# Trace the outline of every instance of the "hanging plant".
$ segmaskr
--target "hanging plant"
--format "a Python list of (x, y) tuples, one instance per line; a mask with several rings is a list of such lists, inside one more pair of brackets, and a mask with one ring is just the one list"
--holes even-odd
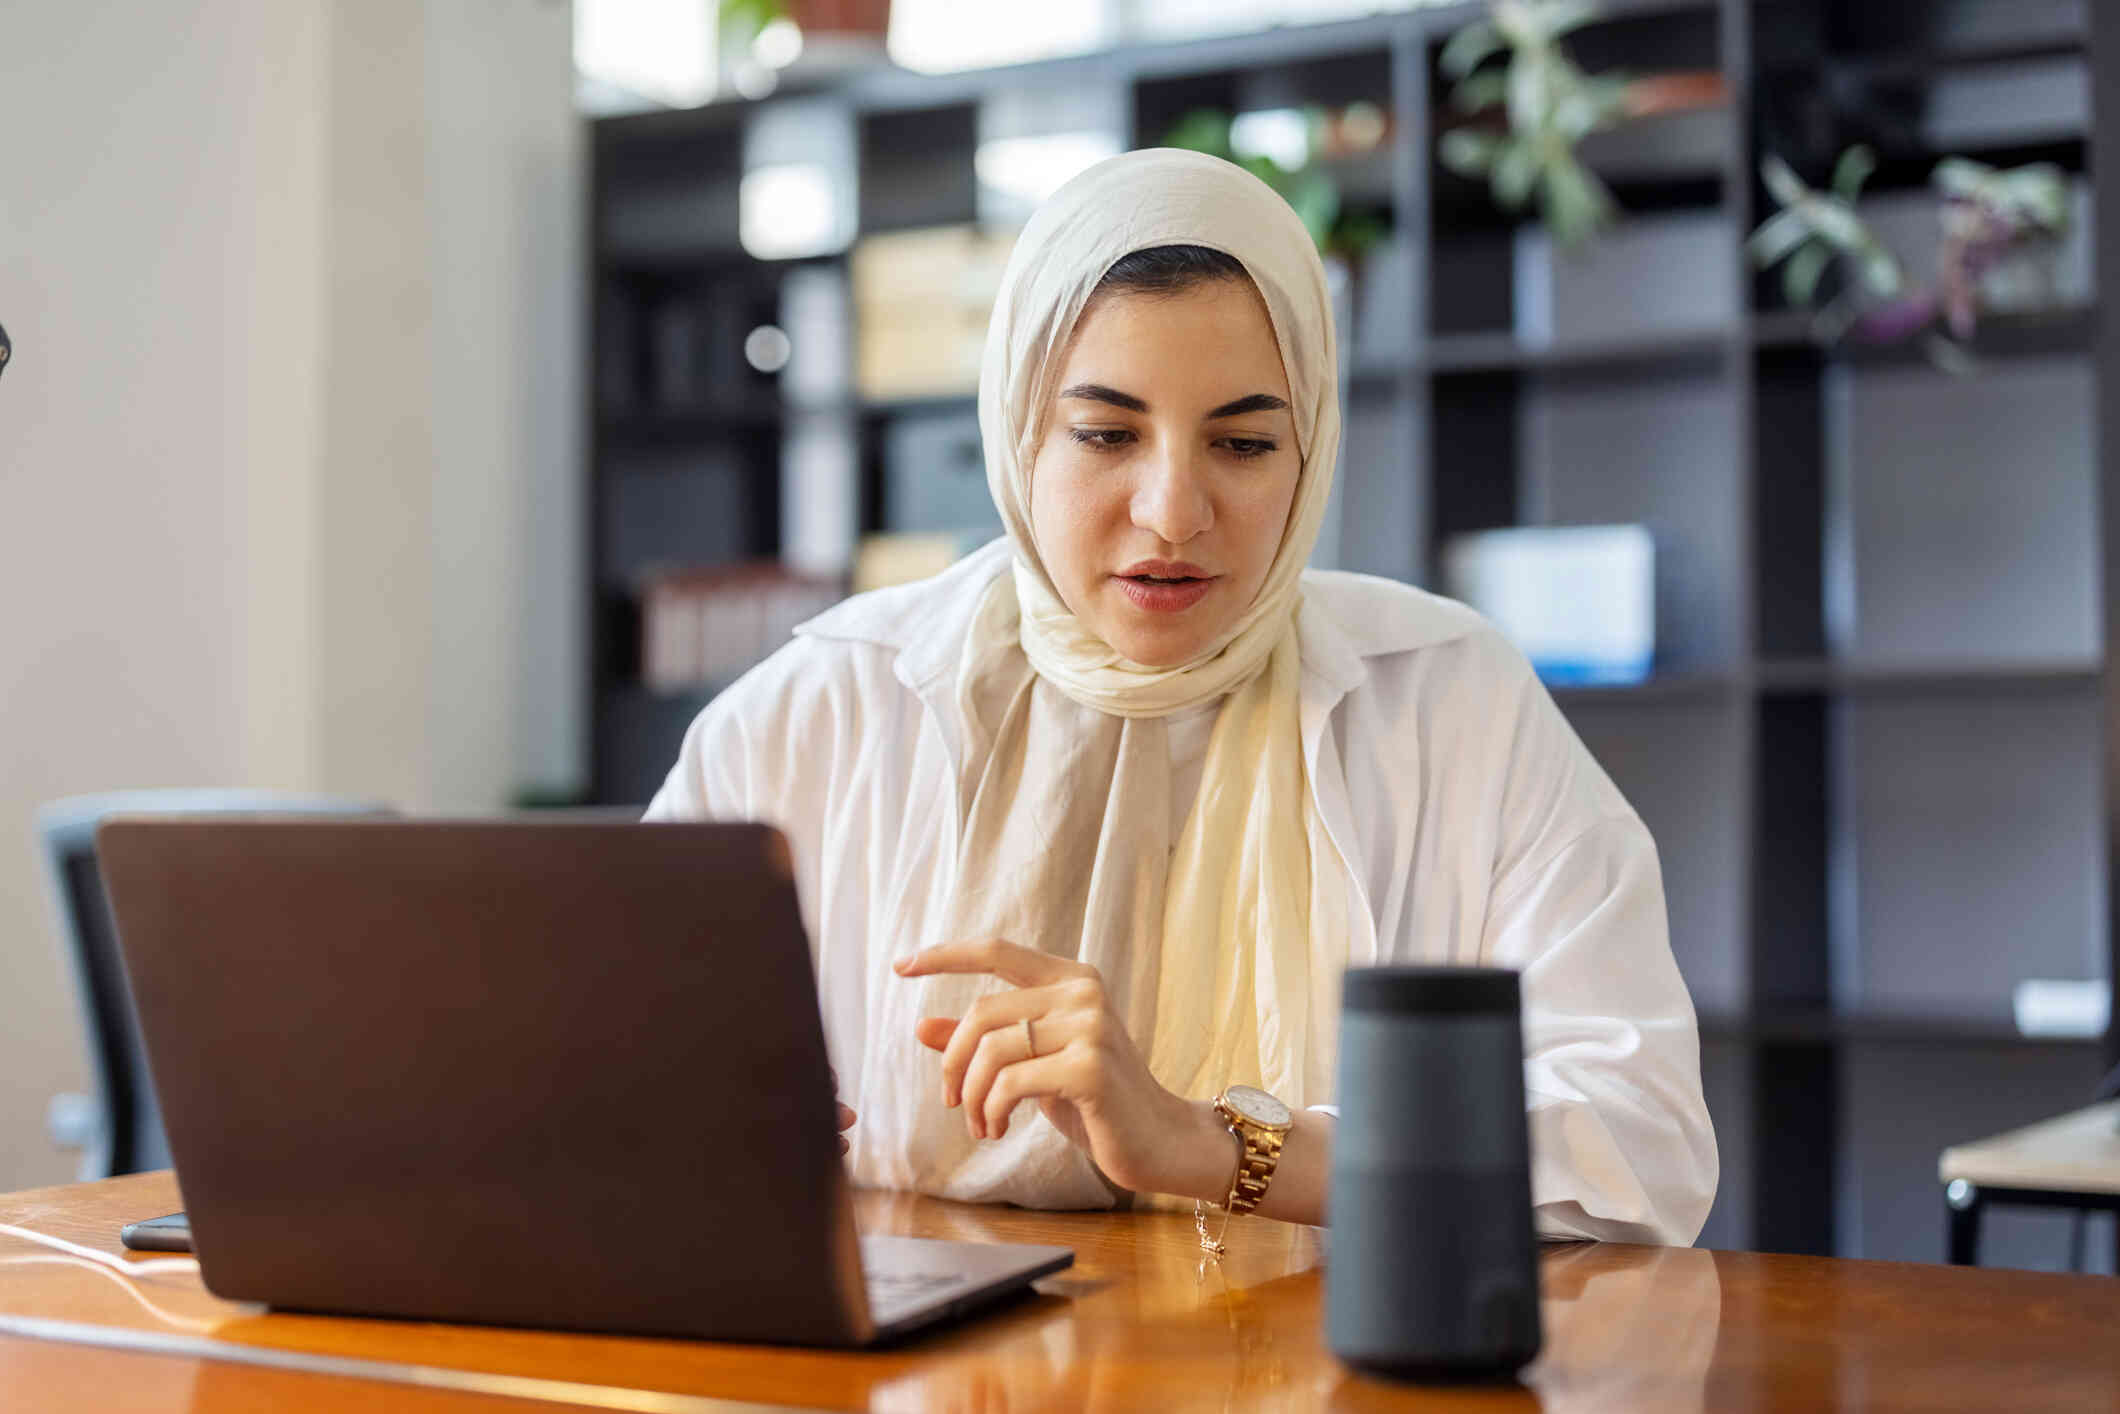
[(856, 67), (883, 60), (892, 0), (717, 0), (717, 19), (721, 48), (730, 58), (731, 77), (738, 92), (746, 98), (761, 98), (778, 86), (780, 74), (798, 62), (813, 70)]
[(1597, 16), (1596, 7), (1578, 0), (1495, 0), (1489, 19), (1470, 23), (1450, 37), (1439, 58), (1444, 73), (1457, 81), (1450, 100), (1468, 115), (1500, 106), (1506, 117), (1506, 132), (1464, 126), (1442, 134), (1437, 152), (1444, 164), (1462, 176), (1487, 178), (1496, 201), (1507, 210), (1522, 210), (1536, 194), (1542, 217), (1560, 246), (1577, 246), (1613, 221), (1618, 209), (1607, 186), (1577, 157), (1576, 145), (1591, 133), (1614, 127), (1630, 115), (1629, 79), (1619, 74), (1587, 75), (1573, 60), (1559, 41)]
[[(1781, 263), (1784, 296), (1792, 307), (1815, 307), (1814, 328), (1826, 342), (1848, 337), (1886, 344), (1920, 336), (1933, 363), (1962, 374), (1974, 366), (1968, 345), (1976, 334), (1983, 281), (2005, 261), (2051, 244), (2069, 227), (2068, 180), (2051, 162), (2002, 171), (1962, 157), (1946, 157), (1933, 172), (1942, 230), (1933, 280), (1924, 286), (1911, 282), (1900, 260), (1877, 236), (1855, 209), (1860, 192), (1876, 165), (1873, 152), (1860, 145), (1841, 154), (1827, 190), (1810, 189), (1781, 158), (1769, 156), (1762, 164), (1762, 181), (1780, 209), (1753, 232), (1746, 247), (1754, 263), (1763, 269)], [(1822, 305), (1817, 301), (1829, 273), (1838, 272), (1837, 289)]]
[[(1264, 154), (1238, 155), (1232, 141), (1233, 118), (1224, 110), (1203, 108), (1188, 112), (1164, 134), (1161, 145), (1206, 153), (1232, 162), (1252, 172), (1284, 198), (1300, 218), (1322, 254), (1355, 257), (1385, 235), (1384, 224), (1372, 214), (1345, 209), (1339, 185), (1326, 164), (1312, 156), (1293, 169)], [(1323, 146), (1329, 119), (1321, 110), (1306, 115), (1312, 131), (1307, 150), (1315, 155)]]

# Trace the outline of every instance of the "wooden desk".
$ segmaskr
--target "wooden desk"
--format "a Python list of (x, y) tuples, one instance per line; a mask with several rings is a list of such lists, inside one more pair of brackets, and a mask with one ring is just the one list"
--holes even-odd
[[(726, 1411), (763, 1405), (904, 1411), (1333, 1409), (1515, 1410), (2120, 1409), (2120, 1280), (1738, 1253), (1579, 1245), (1544, 1254), (1546, 1352), (1522, 1388), (1409, 1391), (1347, 1373), (1321, 1341), (1320, 1241), (1310, 1231), (1259, 1221), (1235, 1224), (1226, 1261), (1203, 1271), (1186, 1215), (1043, 1215), (868, 1192), (859, 1201), (869, 1230), (1067, 1243), (1078, 1264), (1015, 1307), (881, 1353), (842, 1353), (279, 1314), (212, 1298), (191, 1274), (130, 1283), (0, 1236), (0, 1389), (10, 1410), (504, 1411), (572, 1403), (644, 1411)], [(171, 1175), (162, 1173), (0, 1197), (0, 1219), (115, 1252), (120, 1223), (181, 1207)], [(316, 1357), (372, 1363), (324, 1375), (263, 1363)], [(160, 1341), (159, 1354), (112, 1347)]]

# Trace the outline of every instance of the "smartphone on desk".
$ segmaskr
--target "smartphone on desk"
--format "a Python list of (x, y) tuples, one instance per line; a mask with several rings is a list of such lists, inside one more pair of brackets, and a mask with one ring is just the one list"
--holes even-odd
[(175, 1252), (192, 1252), (192, 1240), (187, 1213), (176, 1214), (128, 1224), (120, 1229), (121, 1244), (132, 1250)]

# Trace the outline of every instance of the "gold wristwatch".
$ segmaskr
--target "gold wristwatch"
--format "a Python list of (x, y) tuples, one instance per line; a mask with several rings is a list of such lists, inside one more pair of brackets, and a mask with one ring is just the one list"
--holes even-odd
[(1207, 1232), (1206, 1213), (1209, 1203), (1197, 1199), (1195, 1207), (1196, 1228), (1204, 1251), (1221, 1256), (1229, 1216), (1253, 1211), (1265, 1195), (1277, 1165), (1286, 1135), (1292, 1127), (1294, 1117), (1286, 1104), (1262, 1090), (1246, 1085), (1233, 1085), (1214, 1098), (1213, 1107), (1238, 1142), (1237, 1162), (1228, 1196), (1222, 1205), (1224, 1216), (1221, 1230), (1211, 1239)]

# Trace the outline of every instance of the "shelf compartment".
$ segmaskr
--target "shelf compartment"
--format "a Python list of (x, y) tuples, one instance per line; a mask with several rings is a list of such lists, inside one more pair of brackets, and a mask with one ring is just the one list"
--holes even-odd
[(1436, 337), (1511, 335), (1522, 348), (1653, 339), (1696, 341), (1727, 333), (1739, 318), (1740, 235), (1727, 212), (1703, 209), (1630, 216), (1576, 251), (1556, 251), (1541, 224), (1526, 224), (1502, 231), (1458, 229), (1436, 234), (1431, 326)]
[(1195, 68), (1173, 73), (1148, 72), (1136, 80), (1132, 140), (1137, 147), (1162, 146), (1173, 126), (1195, 109), (1216, 109), (1233, 117), (1249, 113), (1320, 106), (1339, 108), (1356, 101), (1371, 101), (1388, 112), (1393, 108), (1389, 45), (1372, 41), (1372, 46), (1318, 55), (1259, 56), (1240, 66)]
[(1849, 5), (1837, 0), (1756, 0), (1754, 11), (1759, 68), (1773, 74), (1816, 65), (1821, 55), (1852, 62), (1932, 65), (2013, 57), (2080, 48), (2088, 41), (2090, 0), (1931, 0), (1927, 4)]
[(976, 411), (955, 407), (896, 416), (879, 428), (883, 494), (880, 529), (893, 532), (978, 532), (989, 537), (1003, 532), (988, 486)]
[(1849, 661), (1909, 663), (2090, 661), (2100, 654), (2095, 435), (2098, 415), (2090, 363), (2073, 355), (2028, 355), (1988, 366), (1975, 378), (1957, 378), (1924, 365), (1828, 366), (1822, 376), (1828, 482), (1825, 637), (1832, 656)]
[(682, 125), (615, 122), (597, 125), (594, 147), (594, 224), (596, 256), (603, 263), (653, 269), (743, 258), (739, 227), (743, 131), (734, 114), (718, 114)]
[(658, 567), (727, 564), (776, 555), (780, 540), (779, 470), (777, 462), (764, 464), (726, 448), (709, 448), (697, 452), (637, 460), (600, 478), (600, 505), (597, 523), (599, 580), (606, 588), (629, 589), (643, 573)]
[(864, 236), (884, 232), (974, 222), (979, 214), (974, 157), (977, 145), (977, 107), (970, 102), (937, 107), (862, 113), (857, 122), (859, 153), (858, 231)]
[(596, 339), (598, 351), (597, 408), (601, 417), (719, 414), (777, 400), (779, 379), (752, 366), (744, 351), (751, 331), (781, 322), (781, 268), (750, 267), (605, 278), (598, 293)]
[(1755, 7), (1752, 28), (1759, 72), (1759, 146), (1807, 170), (1828, 168), (1843, 148), (1861, 141), (1877, 151), (1883, 163), (1870, 184), (1872, 192), (1926, 184), (1929, 165), (1946, 153), (1980, 156), (2006, 166), (2044, 156), (2081, 171), (2089, 128), (2088, 11), (2086, 0), (2014, 0), (2009, 4), (1953, 0), (1914, 5), (1843, 5), (1834, 0), (1770, 0)]
[(1439, 375), (1434, 381), (1430, 427), (1433, 483), (1431, 563), (1455, 534), (1518, 525), (1577, 525), (1640, 522), (1655, 536), (1656, 660), (1667, 671), (1726, 670), (1742, 661), (1739, 518), (1729, 512), (1738, 494), (1737, 393), (1716, 366), (1669, 368), (1652, 377), (1587, 370)]
[(1946, 697), (1855, 697), (1832, 704), (1836, 776), (1832, 953), (1835, 1006), (1849, 1012), (2008, 1022), (2015, 985), (2026, 978), (2078, 978), (2103, 974), (2106, 924), (2105, 843), (2098, 761), (2102, 719), (2100, 696), (2092, 691), (2034, 695), (1968, 690)]

